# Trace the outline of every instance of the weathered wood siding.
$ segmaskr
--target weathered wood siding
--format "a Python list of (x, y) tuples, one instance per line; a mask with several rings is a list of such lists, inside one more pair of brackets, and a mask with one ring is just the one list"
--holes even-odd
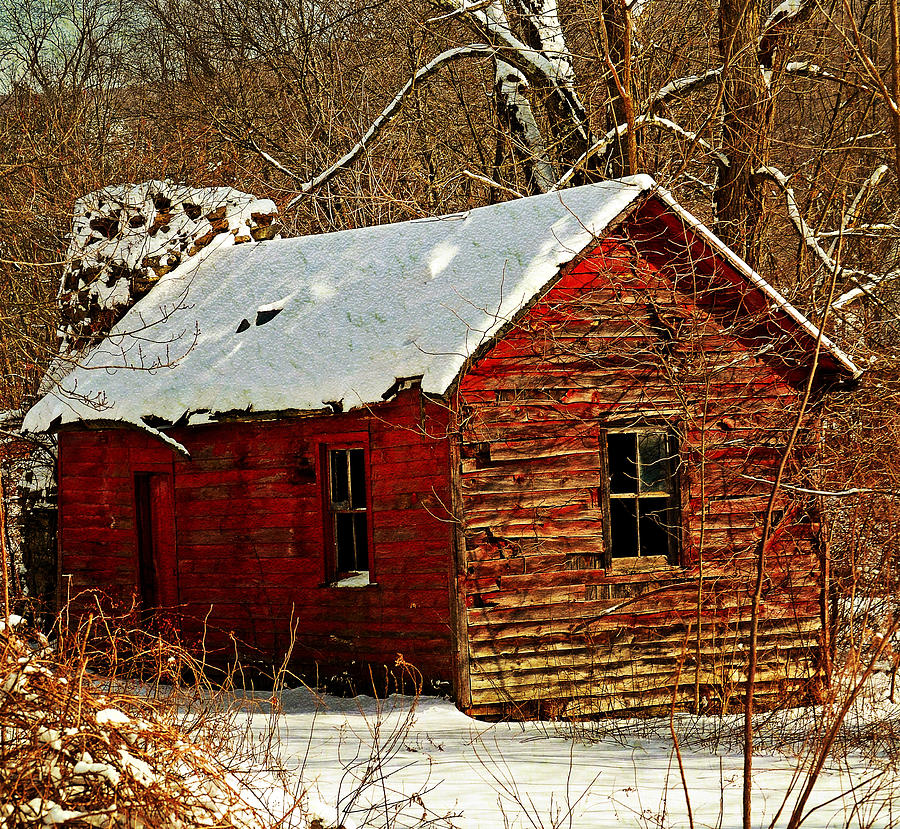
[[(173, 481), (177, 570), (177, 611), (186, 634), (198, 642), (201, 635), (220, 656), (230, 648), (232, 631), (247, 658), (278, 659), (286, 652), (295, 629), (294, 661), (338, 671), (357, 663), (393, 664), (398, 653), (430, 677), (450, 679), (452, 650), (448, 589), (450, 539), (448, 450), (445, 409), (410, 390), (370, 410), (328, 416), (283, 418), (269, 421), (220, 423), (171, 431), (192, 455), (188, 461), (151, 436), (129, 429), (71, 430), (60, 433), (60, 559), (66, 593), (99, 588), (126, 602), (138, 592), (134, 475), (143, 472), (169, 472)], [(377, 584), (364, 587), (331, 587), (326, 584), (321, 446), (363, 435), (368, 442), (373, 550), (370, 559)]]
[[(65, 594), (99, 587), (125, 602), (139, 592), (135, 474), (170, 475), (178, 616), (187, 634), (224, 654), (236, 637), (249, 658), (279, 658), (296, 630), (295, 661), (339, 672), (353, 665), (391, 663), (398, 652), (433, 678), (454, 678), (459, 705), (485, 715), (570, 715), (698, 702), (708, 708), (727, 708), (741, 700), (754, 569), (768, 493), (807, 377), (794, 359), (810, 346), (797, 342), (795, 325), (653, 199), (608, 237), (565, 269), (558, 282), (468, 366), (446, 407), (410, 390), (364, 412), (210, 424), (171, 431), (192, 454), (188, 461), (151, 436), (129, 429), (67, 430), (60, 434), (60, 560)], [(776, 526), (767, 548), (760, 632), (759, 691), (774, 698), (809, 691), (819, 674), (822, 584), (813, 505), (779, 495)], [(631, 426), (665, 429), (678, 443), (679, 551), (675, 561), (662, 556), (606, 564), (605, 430)], [(374, 586), (348, 588), (327, 585), (323, 446), (363, 441), (368, 448)], [(815, 434), (805, 428), (787, 471), (788, 482), (803, 484)]]
[[(564, 715), (690, 702), (698, 689), (702, 705), (724, 708), (740, 700), (755, 560), (769, 486), (788, 436), (806, 374), (772, 358), (797, 348), (790, 336), (777, 340), (779, 325), (752, 319), (762, 300), (705, 247), (665, 226), (649, 208), (564, 271), (561, 279), (470, 368), (457, 389), (462, 444), (457, 504), (462, 525), (459, 588), (466, 621), (470, 698), (462, 699), (475, 713)], [(667, 428), (678, 440), (682, 536), (679, 561), (670, 564), (664, 557), (603, 565), (604, 525), (602, 460), (604, 427), (637, 423)], [(761, 621), (760, 694), (802, 693), (817, 675), (821, 586), (814, 517), (806, 504), (778, 500), (780, 521), (768, 550)], [(789, 466), (789, 480), (797, 482), (805, 450)], [(813, 443), (804, 431), (801, 446)]]

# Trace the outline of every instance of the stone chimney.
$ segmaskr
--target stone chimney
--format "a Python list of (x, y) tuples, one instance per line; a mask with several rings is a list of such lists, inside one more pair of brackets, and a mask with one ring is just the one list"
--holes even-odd
[(59, 332), (60, 358), (73, 360), (105, 335), (116, 322), (166, 274), (220, 246), (272, 239), (278, 234), (275, 203), (229, 188), (194, 188), (167, 181), (150, 181), (142, 183), (110, 186), (84, 196), (75, 202), (72, 234), (58, 298), (61, 315)]

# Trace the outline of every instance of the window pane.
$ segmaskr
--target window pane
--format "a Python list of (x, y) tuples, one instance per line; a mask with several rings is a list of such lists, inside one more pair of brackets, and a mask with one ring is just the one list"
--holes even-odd
[(355, 509), (361, 509), (366, 508), (365, 466), (363, 449), (351, 449), (348, 453), (350, 457), (350, 472), (351, 506)]
[(335, 518), (335, 538), (337, 565), (338, 573), (355, 570), (355, 551), (353, 515), (348, 513), (336, 513)]
[(638, 555), (637, 523), (637, 501), (633, 499), (610, 499), (611, 557), (632, 557)]
[(641, 498), (640, 503), (640, 555), (669, 555), (669, 543), (670, 535), (675, 529), (672, 525), (672, 513), (668, 505), (668, 499), (658, 498)]
[(348, 503), (349, 498), (348, 485), (347, 450), (331, 450), (330, 455), (331, 487), (331, 502), (336, 505)]
[(637, 489), (636, 438), (635, 433), (608, 433), (607, 438), (607, 455), (610, 479), (610, 493), (635, 493)]
[(368, 570), (368, 548), (366, 513), (358, 513), (353, 516), (354, 520), (354, 524), (356, 548), (356, 559), (355, 566), (351, 569), (360, 570)]
[(669, 463), (666, 434), (658, 433), (643, 433), (638, 436), (640, 464), (641, 492), (669, 491)]

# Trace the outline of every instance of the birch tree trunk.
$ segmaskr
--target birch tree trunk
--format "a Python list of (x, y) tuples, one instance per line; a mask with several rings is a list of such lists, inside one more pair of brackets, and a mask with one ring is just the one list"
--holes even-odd
[(556, 178), (548, 156), (542, 133), (537, 124), (529, 101), (523, 91), (529, 86), (523, 74), (505, 61), (497, 59), (495, 63), (495, 101), (500, 122), (508, 134), (525, 171), (529, 194), (546, 193), (554, 186)]
[(585, 154), (592, 142), (587, 113), (576, 91), (574, 66), (560, 20), (556, 0), (512, 0), (512, 4), (521, 20), (522, 39), (525, 44), (546, 58), (551, 68), (551, 73), (539, 76), (533, 82), (536, 92), (541, 93), (546, 97), (550, 135), (557, 149), (556, 157), (567, 166), (573, 165)]

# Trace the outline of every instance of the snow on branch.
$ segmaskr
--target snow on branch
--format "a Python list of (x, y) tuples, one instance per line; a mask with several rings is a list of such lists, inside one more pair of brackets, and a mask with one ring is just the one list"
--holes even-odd
[(843, 230), (835, 231), (823, 231), (818, 233), (818, 238), (830, 238), (842, 236), (854, 236), (859, 237), (864, 236), (879, 237), (900, 236), (900, 224), (882, 223), (864, 223), (854, 227), (849, 227)]
[(540, 45), (541, 52), (555, 67), (554, 86), (557, 101), (569, 115), (576, 132), (585, 146), (589, 145), (593, 137), (591, 133), (587, 112), (576, 90), (576, 77), (571, 50), (568, 48), (559, 16), (557, 0), (513, 0), (514, 7), (534, 32)]
[[(900, 491), (888, 488), (853, 487), (841, 490), (825, 490), (795, 486), (787, 484), (781, 484), (782, 488), (796, 493), (809, 495), (840, 498), (863, 494), (877, 494), (900, 497)], [(740, 477), (750, 481), (773, 485), (774, 481), (765, 478), (744, 474)]]
[(776, 28), (790, 23), (798, 19), (803, 12), (812, 4), (806, 0), (784, 0), (779, 5), (775, 7), (763, 25), (763, 34), (764, 36)]
[(678, 136), (694, 142), (714, 157), (718, 163), (724, 166), (728, 166), (730, 162), (727, 156), (722, 152), (716, 149), (696, 133), (683, 128), (675, 122), (669, 119), (656, 116), (647, 116), (645, 123), (650, 126), (655, 126), (661, 129), (667, 130)]
[(650, 101), (649, 108), (651, 112), (655, 112), (659, 106), (674, 97), (679, 97), (693, 92), (719, 80), (722, 74), (722, 67), (717, 67), (698, 75), (685, 76), (674, 80), (666, 84), (657, 91)]
[[(857, 218), (863, 202), (867, 196), (880, 182), (889, 170), (887, 165), (882, 164), (877, 167), (861, 186), (851, 205), (842, 218), (841, 234), (846, 233), (848, 228)], [(896, 269), (881, 275), (870, 274), (865, 276), (863, 282), (856, 278), (857, 286), (844, 293), (832, 303), (832, 307), (839, 310), (863, 295), (869, 294), (882, 282), (896, 278), (900, 274), (900, 270)], [(897, 225), (874, 225), (870, 227), (889, 228), (891, 232), (896, 232)], [(831, 246), (830, 253), (834, 250), (837, 240)], [(888, 235), (884, 232), (877, 235)]]
[[(556, 0), (513, 0), (513, 7), (532, 27), (540, 45), (540, 53), (553, 67), (552, 80), (574, 94), (576, 77), (571, 53), (566, 43), (558, 12)], [(581, 107), (582, 118), (586, 117), (583, 107)]]
[[(407, 97), (418, 83), (434, 73), (437, 69), (453, 61), (478, 55), (490, 54), (495, 51), (493, 47), (485, 44), (471, 44), (466, 46), (453, 48), (443, 52), (433, 58), (416, 72), (375, 119), (357, 143), (345, 154), (317, 176), (302, 183), (300, 187), (301, 192), (288, 203), (287, 208), (295, 206), (304, 196), (316, 190), (355, 161), (401, 107)], [(294, 178), (298, 177), (255, 147), (260, 154), (284, 172)]]
[(803, 61), (793, 61), (786, 64), (784, 70), (786, 74), (812, 79), (832, 81), (836, 83), (853, 87), (865, 91), (871, 91), (870, 87), (838, 76), (818, 65)]
[[(856, 299), (866, 294), (870, 294), (875, 287), (884, 282), (900, 276), (900, 268), (881, 274), (876, 274), (842, 267), (820, 245), (817, 234), (813, 232), (801, 215), (793, 189), (789, 184), (789, 179), (783, 172), (774, 167), (761, 167), (756, 170), (755, 174), (766, 178), (775, 183), (784, 193), (789, 217), (804, 244), (811, 250), (831, 275), (848, 277), (856, 283), (856, 287), (844, 293), (830, 304), (833, 309), (840, 310)], [(868, 183), (880, 179), (877, 169), (862, 187), (873, 186)]]
[(820, 245), (817, 236), (807, 224), (800, 211), (793, 189), (789, 184), (789, 178), (778, 168), (767, 166), (756, 169), (755, 174), (766, 178), (775, 183), (782, 191), (785, 197), (789, 218), (806, 246), (811, 250), (822, 263), (828, 272), (834, 275), (841, 273), (852, 273), (841, 268), (838, 264)]
[[(705, 140), (696, 133), (685, 129), (670, 119), (651, 114), (645, 114), (636, 118), (634, 124), (636, 130), (651, 126), (668, 131), (680, 137), (694, 142), (715, 158), (718, 163), (727, 166), (729, 162), (726, 155), (713, 147)], [(572, 178), (581, 165), (591, 157), (605, 152), (616, 139), (627, 133), (628, 124), (620, 124), (608, 132), (588, 149), (578, 160), (556, 183), (552, 190), (557, 190), (565, 186)]]
[[(493, 46), (502, 52), (502, 58), (532, 80), (538, 79), (550, 87), (577, 128), (587, 136), (587, 122), (586, 111), (575, 89), (574, 76), (570, 55), (561, 36), (561, 27), (547, 24), (539, 34), (545, 43), (547, 51), (540, 51), (530, 47), (514, 34), (507, 20), (502, 4), (495, 1), (486, 6), (481, 3), (469, 3), (464, 0), (442, 0), (443, 5), (464, 15), (472, 27)], [(528, 14), (529, 19), (534, 23), (536, 18), (534, 14)]]
[(840, 310), (855, 300), (865, 295), (871, 295), (874, 290), (883, 283), (894, 280), (900, 276), (900, 269), (896, 268), (883, 274), (867, 274), (868, 279), (861, 280), (858, 276), (853, 277), (857, 286), (846, 292), (836, 299), (832, 304), (832, 308)]
[(870, 191), (874, 189), (888, 171), (888, 166), (882, 164), (877, 167), (861, 186), (848, 209), (844, 212), (841, 222), (840, 232), (831, 245), (828, 252), (829, 256), (833, 256), (837, 244), (845, 231), (857, 218), (862, 204)]
[[(684, 76), (671, 81), (660, 88), (650, 99), (648, 109), (654, 113), (658, 113), (661, 106), (673, 99), (683, 97), (720, 80), (722, 75), (722, 67), (718, 66), (696, 75)], [(784, 68), (785, 74), (817, 80), (826, 80), (855, 87), (868, 92), (869, 87), (840, 77), (818, 65), (803, 61), (793, 61), (787, 63)]]
[(511, 195), (515, 198), (522, 198), (526, 195), (486, 176), (474, 172), (467, 169), (462, 171), (462, 175), (489, 187), (499, 189)]
[(810, 228), (801, 214), (793, 189), (789, 184), (789, 178), (778, 168), (767, 166), (756, 169), (755, 174), (766, 178), (775, 183), (782, 191), (785, 196), (789, 218), (806, 246), (816, 255), (830, 273), (836, 273), (840, 269), (837, 264), (819, 244), (817, 236)]
[(517, 67), (527, 75), (539, 76), (553, 83), (562, 79), (558, 77), (562, 65), (550, 60), (542, 53), (530, 47), (514, 35), (507, 21), (502, 7), (496, 1), (486, 5), (479, 3), (468, 3), (464, 0), (444, 0), (444, 5), (466, 17), (471, 24), (495, 47), (504, 51), (504, 59)]
[(463, 5), (445, 14), (430, 18), (426, 20), (426, 25), (431, 25), (440, 22), (466, 15), (471, 11), (483, 9), (492, 4), (495, 0), (479, 0), (479, 2), (469, 5)]
[(889, 169), (885, 163), (877, 167), (861, 186), (849, 209), (845, 215), (842, 226), (845, 227), (854, 222), (858, 215), (861, 204), (870, 191), (876, 187), (887, 173)]
[(774, 56), (779, 46), (779, 42), (790, 29), (794, 29), (807, 18), (814, 7), (812, 0), (784, 0), (775, 7), (763, 25), (758, 41), (757, 57), (760, 67), (764, 70), (771, 70), (773, 66)]
[(495, 58), (495, 94), (498, 113), (505, 122), (514, 145), (521, 156), (532, 190), (542, 193), (549, 192), (554, 184), (555, 174), (548, 157), (544, 139), (533, 113), (530, 102), (523, 90), (529, 86), (524, 74), (506, 61)]
[(302, 180), (303, 176), (299, 173), (287, 167), (270, 154), (260, 147), (255, 138), (251, 137), (246, 140), (247, 146), (259, 155), (261, 158), (287, 176), (296, 180)]

